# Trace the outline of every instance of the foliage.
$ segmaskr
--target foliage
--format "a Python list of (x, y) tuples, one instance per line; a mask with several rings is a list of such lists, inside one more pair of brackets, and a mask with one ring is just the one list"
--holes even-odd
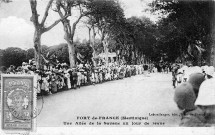
[(88, 13), (89, 11), (88, 18), (89, 16), (88, 24), (92, 26), (97, 28), (97, 32), (100, 36), (101, 38), (101, 42), (106, 38), (108, 38), (108, 40), (112, 40), (115, 37), (120, 33), (124, 31), (122, 31), (123, 25), (121, 24), (124, 24), (125, 20), (124, 13), (122, 8), (118, 1), (114, 0), (89, 0), (90, 2), (90, 3), (87, 7)]
[(10, 65), (19, 66), (23, 63), (21, 62), (27, 61), (26, 56), (26, 51), (21, 49), (17, 47), (10, 47), (8, 48), (4, 50), (3, 49), (2, 64), (1, 66), (4, 66), (9, 67)]
[[(30, 48), (27, 50), (22, 50), (21, 48), (15, 47), (9, 47), (9, 48), (2, 50), (0, 48), (0, 66), (4, 66), (9, 67), (10, 65), (19, 66), (23, 63), (21, 62), (27, 62), (31, 59), (34, 58), (34, 54), (35, 52), (34, 48)], [(65, 63), (69, 64), (69, 58), (68, 49), (68, 45), (65, 43), (61, 43), (61, 44), (48, 47), (45, 45), (42, 46), (42, 49), (43, 55), (47, 60), (54, 61), (55, 57), (60, 63)], [(92, 57), (92, 49), (89, 45), (89, 43), (85, 43), (75, 42), (76, 53), (79, 53), (84, 56), (84, 58), (89, 62)]]
[[(210, 31), (211, 27), (210, 24), (210, 20), (212, 13), (210, 6), (210, 1), (184, 1), (180, 0), (176, 1), (171, 1), (164, 0), (160, 1), (156, 1), (151, 4), (153, 7), (154, 11), (160, 11), (167, 16), (158, 22), (158, 30), (160, 34), (158, 42), (158, 47), (161, 51), (161, 53), (166, 53), (169, 57), (168, 61), (174, 61), (178, 57), (185, 59), (189, 58), (196, 63), (200, 60), (196, 59), (196, 58), (199, 53), (195, 46), (196, 45), (202, 48), (206, 49), (206, 54), (209, 53), (207, 49), (210, 44)], [(188, 49), (190, 46), (192, 49), (190, 52)]]
[(0, 66), (4, 65), (3, 64), (3, 56), (4, 50), (1, 50), (0, 48)]
[(34, 48), (30, 48), (25, 52), (27, 53), (26, 56), (27, 58), (25, 59), (29, 60), (33, 58), (34, 58), (35, 54), (35, 52)]
[(134, 44), (134, 48), (141, 50), (142, 53), (150, 57), (153, 53), (153, 45), (157, 42), (155, 42), (156, 40), (154, 35), (155, 31), (155, 26), (149, 19), (144, 17), (140, 18), (134, 17), (132, 17), (128, 19), (128, 23), (129, 23), (131, 28), (130, 33), (131, 31), (132, 39)]
[(133, 17), (126, 19), (126, 21), (124, 23), (120, 24), (124, 27), (120, 30), (124, 31), (120, 33), (113, 39), (117, 42), (116, 50), (120, 50), (120, 55), (124, 57), (125, 57), (126, 60), (128, 64), (133, 64), (137, 63), (137, 60), (145, 55), (146, 56), (152, 59), (153, 59), (156, 53), (156, 41), (157, 27), (149, 18), (143, 17)]
[[(144, 54), (151, 58), (155, 58), (153, 54), (155, 49), (156, 41), (156, 25), (151, 22), (150, 19), (143, 17), (142, 18), (132, 17), (128, 19), (125, 19), (124, 12), (120, 5), (118, 1), (111, 0), (106, 0), (102, 1), (98, 0), (91, 0), (92, 4), (88, 8), (90, 11), (89, 17), (88, 24), (92, 26), (92, 27), (96, 27), (101, 37), (101, 43), (95, 46), (95, 50), (99, 50), (96, 47), (102, 48), (101, 44), (105, 53), (106, 48), (107, 46), (110, 52), (120, 50), (120, 56), (125, 57), (128, 64), (133, 64), (137, 63), (137, 58), (141, 58)], [(108, 46), (104, 45), (106, 39)]]
[(78, 44), (76, 42), (75, 48), (76, 46), (76, 53), (80, 53), (82, 56), (85, 62), (90, 61), (88, 62), (92, 62), (91, 59), (93, 56), (92, 57), (93, 50), (89, 43), (83, 44), (84, 43)]

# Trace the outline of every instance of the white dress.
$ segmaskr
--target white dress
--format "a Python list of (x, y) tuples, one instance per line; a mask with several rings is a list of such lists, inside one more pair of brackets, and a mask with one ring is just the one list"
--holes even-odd
[(81, 84), (81, 76), (82, 76), (81, 72), (77, 72), (77, 78), (78, 76), (77, 81), (77, 85), (80, 86)]
[(71, 88), (70, 75), (69, 73), (66, 73), (65, 76), (67, 79), (67, 83), (68, 89), (72, 89)]

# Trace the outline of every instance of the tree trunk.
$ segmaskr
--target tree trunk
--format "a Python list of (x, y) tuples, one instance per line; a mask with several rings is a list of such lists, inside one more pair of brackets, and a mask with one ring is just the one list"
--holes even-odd
[(93, 57), (95, 57), (95, 53), (96, 55), (95, 50), (95, 38), (96, 34), (94, 26), (92, 28), (93, 31), (92, 40), (93, 53)]
[[(92, 28), (92, 43), (90, 43), (93, 50), (93, 55), (92, 59), (93, 63), (93, 66), (96, 66), (95, 57), (96, 53), (95, 52), (95, 37), (96, 35), (94, 25)], [(89, 34), (89, 39), (91, 37)], [(89, 33), (90, 35), (90, 32)]]
[(197, 56), (197, 64), (198, 66), (202, 66), (202, 61), (201, 63), (202, 59), (201, 60), (202, 56), (202, 53), (199, 53)]
[(130, 44), (129, 55), (129, 65), (133, 64), (132, 63), (132, 46)]
[[(67, 41), (68, 47), (69, 56), (70, 66), (72, 69), (75, 65), (76, 67), (76, 62), (75, 49), (74, 42), (73, 40), (76, 28), (77, 25), (80, 20), (83, 16), (82, 13), (74, 23), (73, 24), (71, 29), (70, 21), (68, 19), (61, 20), (61, 21), (63, 25), (65, 36), (64, 34), (64, 39)], [(70, 5), (69, 7), (66, 7), (69, 9), (63, 8), (65, 12), (65, 15), (64, 16), (67, 16), (67, 12), (69, 11), (69, 13), (71, 9)], [(63, 12), (62, 14), (61, 10), (59, 10), (58, 13), (61, 18), (62, 19), (63, 19)], [(68, 14), (70, 17), (71, 15), (72, 14)]]
[(41, 69), (42, 68), (41, 61), (41, 39), (42, 33), (39, 31), (35, 30), (33, 42), (34, 42), (35, 53), (35, 57), (36, 67), (37, 69)]
[(92, 48), (91, 41), (91, 29), (92, 28), (88, 27), (88, 30), (89, 42)]
[(36, 68), (38, 69), (42, 69), (42, 64), (41, 66), (42, 61), (40, 60), (42, 60), (41, 53), (41, 38), (42, 34), (50, 30), (55, 26), (61, 21), (68, 17), (69, 16), (63, 16), (62, 19), (59, 19), (54, 22), (54, 23), (47, 27), (44, 26), (46, 20), (48, 16), (48, 12), (53, 2), (53, 0), (49, 0), (48, 5), (46, 7), (44, 15), (42, 19), (41, 23), (39, 23), (39, 14), (37, 12), (37, 0), (29, 0), (30, 2), (31, 9), (32, 13), (32, 15), (30, 19), (33, 23), (35, 28), (34, 38), (33, 39), (35, 51), (35, 56)]
[(75, 67), (76, 63), (75, 50), (74, 43), (72, 42), (67, 40), (69, 55), (70, 66), (71, 68)]
[(73, 40), (73, 37), (70, 36), (71, 30), (70, 32), (71, 27), (69, 23), (69, 20), (66, 20), (62, 22), (63, 24), (65, 35), (64, 37), (67, 42), (68, 46), (69, 60), (70, 64), (70, 68), (72, 68), (76, 66), (76, 61), (75, 52), (75, 48)]
[(110, 65), (109, 64), (108, 59), (108, 39), (104, 39), (102, 42), (104, 49), (105, 58), (106, 66)]
[(211, 4), (210, 4), (212, 12), (211, 21), (211, 38), (210, 51), (211, 49), (210, 54), (210, 64), (211, 66), (215, 66), (215, 1), (211, 1)]

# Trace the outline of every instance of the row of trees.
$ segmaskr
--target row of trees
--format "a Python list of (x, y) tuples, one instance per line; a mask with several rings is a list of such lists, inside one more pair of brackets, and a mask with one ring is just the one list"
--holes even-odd
[(192, 61), (194, 65), (201, 65), (204, 63), (211, 65), (215, 65), (214, 58), (214, 47), (215, 41), (214, 43), (215, 15), (215, 2), (212, 0), (201, 0), (195, 1), (173, 0), (156, 0), (149, 5), (153, 8), (150, 10), (154, 13), (158, 12), (162, 14), (167, 17), (162, 18), (157, 24), (158, 28), (157, 48), (160, 50), (161, 54), (167, 54), (169, 61), (173, 61), (178, 58), (184, 61)]
[[(107, 56), (108, 52), (118, 52), (119, 57), (124, 58), (128, 64), (136, 64), (141, 62), (147, 58), (153, 61), (165, 60), (173, 63), (177, 59), (184, 61), (192, 61), (196, 65), (200, 65), (206, 61), (211, 65), (215, 64), (214, 59), (214, 22), (214, 9), (215, 5), (213, 0), (203, 1), (198, 1), (168, 0), (156, 0), (150, 3), (150, 10), (153, 14), (158, 13), (163, 14), (163, 18), (156, 23), (151, 22), (147, 17), (137, 17), (125, 18), (124, 12), (119, 1), (115, 0), (50, 0), (47, 5), (43, 16), (40, 20), (37, 11), (37, 0), (30, 0), (32, 15), (31, 20), (35, 27), (34, 42), (35, 58), (37, 62), (37, 67), (40, 67), (41, 63), (41, 52), (42, 54), (41, 38), (42, 34), (49, 31), (59, 23), (62, 23), (65, 35), (64, 36), (66, 43), (68, 43), (63, 45), (68, 47), (63, 50), (68, 50), (68, 58), (71, 67), (75, 66), (76, 62), (77, 47), (75, 47), (74, 36), (77, 25), (81, 20), (89, 30), (89, 37), (88, 46), (90, 46), (92, 50), (92, 58), (95, 58), (97, 54), (103, 51), (106, 55), (106, 64), (108, 60)], [(59, 15), (59, 19), (49, 26), (45, 26), (46, 20), (51, 9)], [(76, 10), (80, 14), (72, 24), (70, 19)], [(65, 53), (66, 58), (67, 53)]]
[[(73, 40), (76, 26), (83, 17), (86, 21), (86, 25), (89, 29), (89, 33), (90, 45), (93, 49), (93, 57), (95, 57), (96, 43), (96, 37), (98, 37), (103, 48), (103, 51), (106, 55), (106, 63), (108, 63), (107, 53), (109, 52), (109, 48), (115, 49), (113, 51), (119, 50), (120, 56), (124, 57), (128, 64), (137, 64), (147, 56), (149, 58), (154, 61), (158, 61), (164, 58), (168, 61), (174, 62), (177, 58), (183, 61), (192, 61), (194, 65), (201, 65), (204, 61), (211, 65), (215, 64), (214, 59), (214, 51), (213, 47), (214, 41), (214, 11), (215, 5), (213, 0), (203, 1), (164, 0), (156, 0), (150, 3), (152, 13), (160, 12), (164, 17), (156, 24), (152, 23), (150, 20), (144, 17), (136, 18), (138, 17), (133, 17), (126, 19), (124, 15), (124, 12), (119, 2), (115, 0), (79, 0), (75, 1), (65, 0), (57, 0), (55, 3), (55, 7), (53, 10), (58, 13), (60, 17), (51, 27), (59, 22), (63, 23), (65, 34), (65, 40), (67, 41), (69, 52), (70, 65), (71, 67), (75, 65), (75, 53), (74, 42)], [(71, 16), (72, 8), (78, 8), (81, 14), (72, 25), (68, 19), (68, 16)], [(51, 4), (53, 4), (54, 0), (50, 0), (41, 23), (43, 25), (48, 13)], [(34, 40), (36, 53), (39, 54), (38, 49), (38, 40)], [(32, 6), (36, 0), (30, 0)], [(51, 28), (48, 27), (43, 30), (45, 32)], [(35, 27), (36, 32), (41, 29)], [(33, 18), (36, 13), (32, 12)], [(37, 38), (39, 36), (35, 34)], [(110, 47), (114, 44), (114, 46)]]
[[(34, 59), (35, 55), (35, 50), (34, 48), (30, 48), (26, 50), (16, 47), (10, 47), (3, 50), (0, 49), (0, 67), (3, 66), (8, 67), (11, 65), (17, 66), (21, 66), (23, 62), (29, 62), (29, 60)], [(44, 62), (55, 62), (55, 64), (57, 59), (60, 63), (65, 63), (69, 64), (69, 58), (68, 49), (68, 45), (64, 43), (61, 44), (52, 46), (48, 47), (49, 46), (43, 45), (41, 47), (41, 54), (44, 59), (42, 59), (42, 64), (47, 64)], [(87, 61), (91, 61), (92, 55), (92, 48), (88, 45), (90, 44), (86, 43), (75, 42), (74, 44), (75, 46), (76, 54), (80, 54), (86, 62)]]
[[(117, 22), (117, 20), (119, 20), (124, 16), (123, 11), (117, 1), (112, 1), (106, 0), (102, 1), (98, 0), (72, 0), (74, 1), (68, 0), (50, 0), (47, 6), (43, 17), (41, 22), (39, 22), (39, 16), (37, 12), (37, 0), (30, 0), (30, 2), (32, 13), (31, 21), (32, 21), (35, 27), (34, 42), (34, 46), (36, 54), (35, 56), (37, 63), (37, 67), (39, 68), (41, 64), (41, 38), (42, 34), (50, 30), (60, 22), (63, 24), (65, 35), (64, 37), (68, 45), (69, 55), (70, 66), (72, 67), (75, 66), (76, 62), (75, 57), (74, 36), (77, 24), (78, 24), (83, 17), (88, 17), (88, 23), (94, 31), (93, 36), (95, 41), (95, 26), (97, 29), (101, 34), (101, 41), (103, 45), (105, 52), (106, 52), (108, 38), (110, 38), (111, 32), (113, 28), (113, 23)], [(51, 25), (49, 27), (45, 27), (45, 22), (48, 16), (48, 13), (51, 7), (53, 11), (54, 11), (58, 13), (60, 18)], [(80, 13), (79, 12), (79, 16), (75, 22), (71, 23), (68, 17), (73, 15), (72, 14), (73, 9), (78, 9)]]
[[(145, 18), (138, 18), (134, 17), (127, 19), (125, 17), (124, 12), (120, 4), (117, 0), (72, 0), (74, 1), (66, 0), (50, 0), (47, 6), (43, 17), (41, 22), (39, 22), (37, 11), (36, 9), (37, 5), (37, 0), (30, 0), (32, 15), (31, 19), (35, 27), (34, 44), (37, 64), (38, 68), (41, 64), (40, 56), (41, 52), (41, 38), (42, 34), (48, 31), (60, 22), (63, 24), (65, 35), (64, 37), (68, 45), (69, 57), (70, 65), (71, 67), (75, 66), (76, 62), (75, 50), (74, 43), (74, 36), (77, 25), (82, 18), (86, 25), (89, 30), (89, 41), (90, 45), (93, 49), (93, 59), (96, 55), (96, 50), (99, 44), (96, 44), (96, 40), (99, 40), (105, 54), (106, 63), (108, 63), (108, 54), (110, 47), (112, 51), (119, 50), (120, 54), (119, 55), (125, 58), (128, 64), (134, 64), (139, 62), (144, 59), (145, 56), (151, 57), (155, 57), (153, 52), (154, 48), (153, 45), (156, 41), (155, 30), (156, 32), (156, 26), (149, 19)], [(45, 27), (44, 24), (48, 15), (50, 8), (54, 11), (59, 14), (60, 19), (58, 20), (48, 27)], [(78, 9), (79, 13), (77, 20), (71, 23), (68, 17), (72, 15), (73, 9)], [(94, 61), (94, 59), (91, 60)]]

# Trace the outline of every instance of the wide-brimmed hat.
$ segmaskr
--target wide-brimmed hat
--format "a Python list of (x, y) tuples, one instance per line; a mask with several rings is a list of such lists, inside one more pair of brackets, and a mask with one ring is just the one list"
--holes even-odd
[(84, 72), (84, 70), (83, 69), (79, 69), (79, 72)]
[(53, 72), (49, 71), (44, 74), (46, 74), (51, 75), (52, 73)]
[(22, 65), (26, 65), (27, 63), (26, 62), (22, 62)]
[(175, 89), (174, 100), (180, 109), (190, 110), (195, 109), (195, 105), (194, 105), (196, 98), (192, 85), (190, 83), (186, 82), (187, 83), (184, 83), (180, 85)]
[(73, 70), (77, 70), (78, 69), (74, 67), (70, 68)]
[(208, 66), (206, 65), (201, 67), (202, 71), (207, 71)]
[(69, 72), (73, 70), (71, 68), (66, 71)]
[(41, 71), (37, 70), (36, 69), (35, 73), (39, 73)]
[(214, 74), (214, 68), (215, 67), (211, 66), (209, 67), (208, 67), (206, 71), (205, 71), (207, 75), (213, 76)]
[(201, 67), (197, 66), (194, 67), (196, 73), (202, 73), (202, 71)]
[(97, 73), (98, 71), (99, 70), (95, 69), (94, 72)]
[(178, 74), (181, 73), (183, 73), (183, 69), (178, 69)]
[(206, 106), (215, 105), (215, 78), (210, 78), (212, 79), (208, 79), (203, 82), (200, 87), (199, 92), (197, 99), (195, 103), (195, 105), (199, 105)]
[(18, 66), (16, 70), (18, 71), (22, 71), (24, 69), (20, 66)]
[(200, 86), (205, 79), (204, 74), (200, 73), (194, 73), (190, 75), (189, 78), (188, 82), (193, 86), (195, 94), (198, 95), (199, 89)]
[(188, 68), (185, 64), (181, 69), (182, 71), (186, 72)]

